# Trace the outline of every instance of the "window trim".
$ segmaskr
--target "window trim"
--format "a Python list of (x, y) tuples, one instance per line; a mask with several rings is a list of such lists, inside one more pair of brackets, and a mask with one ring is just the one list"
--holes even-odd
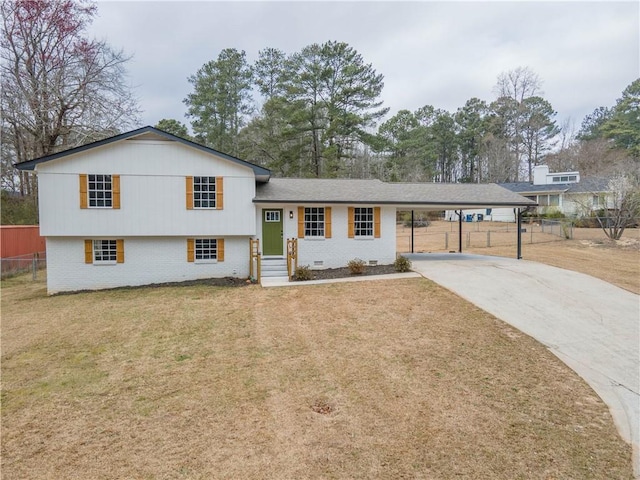
[[(326, 226), (326, 214), (325, 207), (318, 207), (314, 206), (312, 207), (304, 207), (304, 238), (317, 239), (325, 238)], [(317, 216), (315, 220), (313, 220), (313, 215)], [(322, 220), (319, 220), (320, 215), (322, 216)], [(312, 234), (315, 230), (316, 234)]]
[[(381, 207), (348, 207), (348, 238), (355, 239), (374, 239), (381, 238)], [(355, 227), (355, 214), (356, 208), (371, 208), (373, 211), (373, 235), (355, 235), (356, 228)]]
[[(84, 241), (85, 259), (85, 264), (102, 265), (115, 265), (120, 263), (124, 263), (124, 239), (113, 239), (105, 238), (103, 239), (87, 239)], [(98, 249), (98, 242), (109, 242), (113, 242), (113, 250), (115, 254), (115, 259), (103, 260), (97, 260), (97, 253), (105, 250), (101, 249)]]
[[(115, 209), (120, 209), (121, 204), (120, 199), (120, 195), (121, 191), (120, 186), (120, 175), (100, 173), (93, 174), (79, 174), (80, 208), (83, 209), (104, 210)], [(102, 206), (96, 205), (91, 205), (91, 194), (93, 191), (105, 193), (109, 192), (111, 196), (111, 205), (106, 205)], [(110, 177), (109, 180), (111, 188), (99, 190), (95, 189), (90, 189), (90, 184), (99, 182), (98, 176), (105, 177)], [(94, 180), (90, 179), (94, 176)], [(103, 183), (105, 180), (103, 177)]]
[[(189, 176), (185, 177), (186, 183), (186, 210), (221, 210), (225, 207), (223, 201), (224, 197), (223, 186), (224, 184), (222, 176), (204, 175), (197, 176)], [(213, 179), (214, 191), (212, 192), (214, 195), (214, 206), (210, 206), (204, 207), (200, 206), (196, 206), (195, 191), (195, 185), (196, 179), (203, 179), (201, 178)]]
[[(187, 238), (187, 262), (198, 264), (210, 264), (224, 262), (224, 239), (217, 237), (200, 237), (196, 238)], [(198, 258), (198, 243), (204, 241), (216, 241), (216, 258)]]

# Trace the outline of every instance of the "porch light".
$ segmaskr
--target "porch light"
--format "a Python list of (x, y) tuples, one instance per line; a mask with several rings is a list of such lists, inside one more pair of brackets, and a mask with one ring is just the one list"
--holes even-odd
[(292, 219), (294, 218), (294, 214), (293, 211), (290, 210), (289, 213), (289, 218)]

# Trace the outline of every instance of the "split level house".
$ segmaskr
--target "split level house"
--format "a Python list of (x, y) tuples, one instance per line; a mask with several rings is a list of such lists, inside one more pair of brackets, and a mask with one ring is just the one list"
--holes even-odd
[(40, 230), (46, 240), (48, 293), (139, 285), (231, 276), (245, 279), (250, 275), (253, 254), (258, 253), (265, 272), (270, 262), (285, 276), (287, 239), (297, 239), (297, 264), (318, 268), (344, 267), (350, 259), (359, 258), (370, 264), (390, 264), (396, 259), (396, 210), (506, 207), (523, 209), (535, 203), (497, 185), (423, 184), (393, 184), (375, 180), (349, 180), (273, 178), (267, 169), (150, 127), (144, 128), (48, 156), (16, 164), (18, 169), (34, 171), (38, 175)]

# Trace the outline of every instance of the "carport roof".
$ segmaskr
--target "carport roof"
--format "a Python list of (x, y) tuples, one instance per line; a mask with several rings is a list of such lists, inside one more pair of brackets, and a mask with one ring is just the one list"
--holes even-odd
[(401, 206), (432, 207), (443, 209), (491, 207), (507, 206), (512, 207), (520, 206), (524, 207), (537, 205), (536, 203), (495, 184), (408, 183), (387, 183), (379, 180), (271, 178), (268, 183), (257, 185), (254, 203), (299, 203), (316, 204), (320, 203), (343, 204), (384, 204)]

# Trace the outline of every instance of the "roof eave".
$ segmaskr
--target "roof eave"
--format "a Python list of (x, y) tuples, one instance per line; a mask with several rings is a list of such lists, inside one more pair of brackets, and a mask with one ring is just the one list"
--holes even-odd
[(43, 157), (18, 163), (12, 165), (20, 170), (33, 171), (38, 164), (77, 154), (91, 149), (96, 148), (116, 142), (129, 139), (150, 132), (207, 153), (212, 154), (233, 162), (242, 164), (252, 169), (257, 177), (266, 178), (267, 182), (271, 175), (271, 171), (265, 168), (215, 150), (183, 138), (168, 133), (150, 126), (146, 126), (138, 129), (67, 150)]

